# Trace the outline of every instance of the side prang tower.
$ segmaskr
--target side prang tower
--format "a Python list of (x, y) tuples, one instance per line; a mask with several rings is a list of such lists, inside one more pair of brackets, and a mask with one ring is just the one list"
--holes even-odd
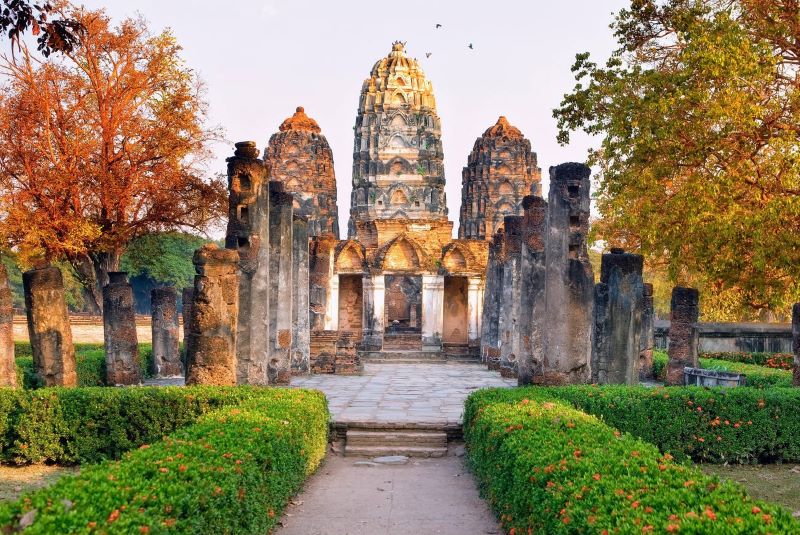
[(462, 175), (462, 201), (460, 213), (459, 239), (492, 239), (497, 230), (503, 226), (505, 216), (523, 216), (522, 200), (527, 195), (541, 195), (541, 171), (538, 167), (536, 153), (532, 152), (530, 141), (525, 138), (519, 129), (511, 125), (504, 116), (500, 116), (496, 124), (487, 129), (475, 142)]

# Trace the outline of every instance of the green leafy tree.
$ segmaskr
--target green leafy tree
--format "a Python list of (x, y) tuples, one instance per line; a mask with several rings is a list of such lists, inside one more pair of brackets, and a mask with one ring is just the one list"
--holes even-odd
[(594, 238), (644, 254), (651, 266), (674, 283), (700, 287), (704, 318), (709, 319), (734, 319), (785, 314), (790, 303), (800, 300), (800, 73), (800, 2), (795, 0), (632, 0), (630, 7), (619, 12), (611, 26), (619, 45), (603, 67), (591, 61), (588, 53), (578, 54), (573, 69), (578, 83), (554, 112), (559, 124), (559, 142), (568, 143), (570, 131), (581, 130), (601, 138), (599, 146), (590, 151), (589, 160), (600, 171), (596, 203), (602, 218), (593, 226)]
[(192, 258), (194, 251), (211, 240), (193, 234), (174, 232), (155, 234), (148, 234), (135, 239), (131, 242), (121, 260), (121, 269), (128, 272), (130, 276), (144, 275), (159, 283), (179, 288), (191, 286), (195, 273)]

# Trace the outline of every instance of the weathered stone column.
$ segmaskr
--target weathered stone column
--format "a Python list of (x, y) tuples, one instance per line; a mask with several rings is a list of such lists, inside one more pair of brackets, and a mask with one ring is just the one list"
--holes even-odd
[(531, 195), (523, 199), (524, 216), (523, 221), (523, 231), (520, 304), (521, 312), (518, 332), (520, 353), (517, 360), (518, 385), (527, 385), (536, 382), (536, 377), (543, 377), (544, 353), (544, 335), (546, 315), (545, 307), (546, 303), (545, 283), (546, 277), (545, 240), (547, 217), (547, 202), (540, 197)]
[(0, 263), (0, 387), (4, 386), (13, 387), (17, 387), (17, 378), (15, 356), (15, 350), (13, 336), (13, 302), (11, 290), (8, 281), (6, 266)]
[(181, 353), (182, 357), (181, 361), (184, 369), (187, 369), (188, 340), (189, 324), (191, 317), (191, 309), (194, 291), (193, 287), (182, 288), (181, 298), (182, 302), (181, 316), (183, 323), (183, 336), (182, 338), (183, 348)]
[(643, 289), (643, 303), (640, 342), (639, 364), (638, 364), (640, 380), (649, 379), (653, 377), (653, 350), (655, 343), (655, 332), (654, 334), (655, 319), (653, 289), (653, 285), (649, 283), (645, 283)]
[(290, 352), (292, 344), (292, 330), (293, 286), (292, 269), (293, 199), (292, 195), (284, 192), (282, 182), (269, 181), (269, 188), (269, 312), (270, 323), (269, 334), (269, 351), (268, 378), (270, 384), (288, 384), (291, 376)]
[(546, 316), (544, 365), (540, 383), (544, 384), (585, 383), (590, 379), (591, 340), (594, 281), (593, 270), (588, 258), (586, 239), (589, 223), (590, 197), (590, 169), (581, 163), (566, 163), (550, 168), (550, 180), (546, 245)]
[(793, 304), (792, 313), (792, 332), (794, 357), (793, 374), (793, 386), (800, 386), (800, 303)]
[(524, 312), (520, 310), (521, 276), (522, 220), (522, 216), (505, 216), (503, 229), (504, 235), (504, 247), (502, 255), (503, 265), (503, 271), (501, 288), (499, 328), (500, 340), (500, 373), (505, 377), (517, 377), (517, 359), (520, 354), (520, 339), (519, 334), (520, 314)]
[(238, 315), (238, 294), (239, 286), (238, 273), (239, 256), (236, 250), (218, 248), (215, 244), (206, 244), (195, 252), (193, 260), (196, 271), (190, 321), (186, 327), (189, 332), (187, 352), (187, 366), (186, 385), (235, 385), (237, 381), (236, 346)]
[(638, 362), (640, 350), (641, 322), (643, 303), (643, 283), (642, 278), (643, 256), (625, 253), (622, 249), (613, 248), (609, 254), (603, 254), (601, 262), (601, 281), (595, 285), (593, 349), (591, 366), (592, 374), (592, 382), (603, 384), (625, 384), (632, 385), (638, 383)]
[(152, 336), (152, 349), (153, 353), (152, 374), (158, 377), (171, 377), (183, 375), (179, 349), (179, 330), (177, 306), (177, 291), (171, 287), (161, 287), (151, 290)]
[(380, 273), (369, 275), (365, 275), (362, 282), (363, 286), (363, 345), (365, 349), (372, 350), (378, 350), (382, 349), (384, 329), (385, 285), (385, 277)]
[(668, 338), (669, 342), (668, 351), (669, 359), (667, 367), (666, 385), (684, 385), (684, 367), (698, 367), (697, 347), (698, 343), (697, 323), (699, 318), (699, 291), (693, 288), (675, 287), (672, 292), (671, 302), (670, 323)]
[(338, 316), (339, 308), (339, 274), (333, 274), (328, 281), (328, 288), (327, 293), (328, 297), (326, 309), (324, 330), (337, 331), (339, 320)]
[(127, 272), (109, 272), (109, 284), (103, 287), (103, 317), (106, 370), (106, 385), (131, 385), (141, 383), (142, 377), (139, 361), (138, 340), (137, 336), (133, 290), (127, 279)]
[(293, 320), (291, 366), (291, 373), (296, 374), (308, 374), (310, 365), (310, 335), (309, 312), (309, 249), (308, 222), (303, 218), (295, 217), (293, 224), (293, 235), (292, 274), (294, 285), (295, 300), (292, 307)]
[(484, 302), (481, 325), (481, 347), (480, 351), (481, 359), (490, 369), (499, 367), (500, 351), (499, 323), (501, 306), (503, 271), (502, 253), (504, 237), (502, 233), (497, 233), (493, 238), (489, 248), (484, 295)]
[[(334, 252), (337, 240), (332, 236), (319, 236), (311, 238), (309, 246), (309, 292), (310, 326), (311, 331), (317, 331), (330, 330), (326, 317), (334, 313), (331, 308), (333, 299), (329, 295), (330, 280), (334, 278)], [(335, 303), (338, 315), (338, 297)]]
[(467, 284), (468, 326), (467, 325), (468, 343), (470, 347), (478, 347), (480, 343), (481, 323), (483, 310), (484, 282), (482, 277), (467, 277)]
[(23, 273), (23, 281), (28, 327), (36, 373), (45, 386), (75, 386), (77, 382), (75, 355), (70, 323), (65, 301), (63, 280), (61, 272), (57, 267), (48, 266), (30, 270)]
[(443, 319), (444, 293), (444, 276), (440, 275), (422, 274), (422, 349), (428, 351), (437, 351), (442, 349)]
[(233, 156), (227, 159), (227, 167), (229, 198), (229, 213), (225, 244), (227, 249), (238, 251), (239, 260), (239, 284), (238, 297), (239, 303), (237, 333), (237, 382), (241, 384), (268, 385), (269, 303), (269, 224), (268, 220), (269, 202), (269, 192), (266, 182), (266, 169), (263, 161), (258, 158), (258, 150), (254, 141), (243, 141), (235, 144), (236, 149)]

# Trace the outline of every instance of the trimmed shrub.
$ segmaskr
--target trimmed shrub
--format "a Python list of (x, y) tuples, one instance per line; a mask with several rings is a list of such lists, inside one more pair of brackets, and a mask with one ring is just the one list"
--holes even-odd
[(581, 533), (798, 533), (800, 526), (784, 508), (752, 500), (739, 485), (706, 475), (698, 469), (673, 462), (669, 454), (661, 454), (656, 447), (606, 425), (598, 419), (559, 402), (522, 399), (518, 404), (499, 403), (487, 405), (471, 402), (470, 418), (465, 418), (465, 433), (471, 466), (478, 478), (483, 493), (499, 517), (504, 529), (511, 534), (539, 533), (548, 534)]
[[(75, 344), (76, 356), (76, 372), (78, 380), (78, 386), (105, 386), (106, 370), (105, 356), (103, 344), (85, 343)], [(15, 342), (15, 352), (18, 374), (18, 380), (23, 388), (28, 389), (40, 388), (42, 385), (35, 373), (30, 342)], [(150, 377), (150, 362), (152, 358), (152, 345), (148, 343), (139, 345), (140, 366), (143, 377)]]
[(537, 387), (481, 390), (468, 398), (465, 408), (465, 422), (481, 406), (492, 403), (515, 403), (522, 399), (569, 402), (576, 408), (598, 417), (611, 426), (654, 444), (662, 451), (678, 458), (715, 463), (800, 462), (800, 420), (796, 408), (800, 403), (800, 389), (776, 388), (762, 390), (749, 388), (709, 389), (698, 387), (680, 387), (658, 388), (585, 385), (587, 386)]
[[(787, 387), (792, 387), (792, 372), (781, 369), (775, 369), (764, 366), (719, 360), (704, 358), (700, 358), (700, 364), (701, 368), (740, 373), (746, 375), (746, 386), (758, 388)], [(654, 374), (658, 379), (664, 380), (668, 358), (665, 351), (654, 352), (653, 365)]]
[(0, 505), (0, 529), (4, 532), (16, 530), (22, 517), (32, 518), (25, 534), (82, 533), (130, 534), (135, 533), (179, 533), (260, 534), (270, 532), (275, 526), (286, 503), (319, 464), (326, 452), (328, 415), (324, 397), (320, 392), (283, 389), (263, 389), (258, 396), (239, 405), (216, 410), (200, 417), (195, 424), (177, 431), (162, 441), (129, 452), (119, 461), (109, 461), (83, 468), (80, 475), (64, 477), (48, 488), (33, 492), (12, 503)]
[(793, 366), (793, 355), (789, 353), (775, 353), (755, 352), (751, 353), (745, 352), (705, 352), (699, 354), (699, 358), (719, 360), (764, 366), (770, 368), (791, 370)]
[(128, 450), (159, 439), (181, 427), (194, 422), (198, 416), (221, 407), (236, 405), (245, 400), (267, 395), (269, 390), (252, 387), (225, 388), (221, 387), (141, 387), (119, 388), (90, 387), (86, 388), (46, 388), (28, 391), (0, 389), (0, 460), (20, 464), (28, 463), (53, 462), (65, 464), (95, 462), (105, 459), (117, 459)]

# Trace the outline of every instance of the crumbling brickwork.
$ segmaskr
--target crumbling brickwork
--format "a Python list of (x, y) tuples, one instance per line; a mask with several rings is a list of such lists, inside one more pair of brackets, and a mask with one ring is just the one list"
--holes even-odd
[(52, 266), (44, 266), (32, 269), (23, 273), (23, 281), (29, 336), (31, 343), (35, 370), (38, 377), (44, 386), (76, 386), (77, 382), (75, 354), (64, 292), (63, 278), (60, 270)]
[(106, 384), (111, 385), (128, 385), (139, 384), (142, 379), (139, 361), (138, 341), (136, 327), (133, 290), (127, 279), (127, 274), (123, 272), (109, 272), (109, 283), (103, 287), (103, 311), (104, 341), (106, 365)]
[(699, 291), (693, 288), (675, 287), (672, 292), (671, 303), (668, 353), (669, 357), (667, 368), (666, 385), (684, 385), (684, 367), (698, 367), (698, 356), (697, 352), (698, 340), (697, 324), (699, 317)]
[(235, 385), (237, 381), (236, 346), (239, 284), (237, 273), (240, 260), (237, 251), (229, 249), (220, 249), (214, 244), (207, 244), (196, 251), (193, 260), (196, 271), (190, 321), (188, 326), (189, 334), (187, 357), (187, 372), (186, 383), (190, 385)]

